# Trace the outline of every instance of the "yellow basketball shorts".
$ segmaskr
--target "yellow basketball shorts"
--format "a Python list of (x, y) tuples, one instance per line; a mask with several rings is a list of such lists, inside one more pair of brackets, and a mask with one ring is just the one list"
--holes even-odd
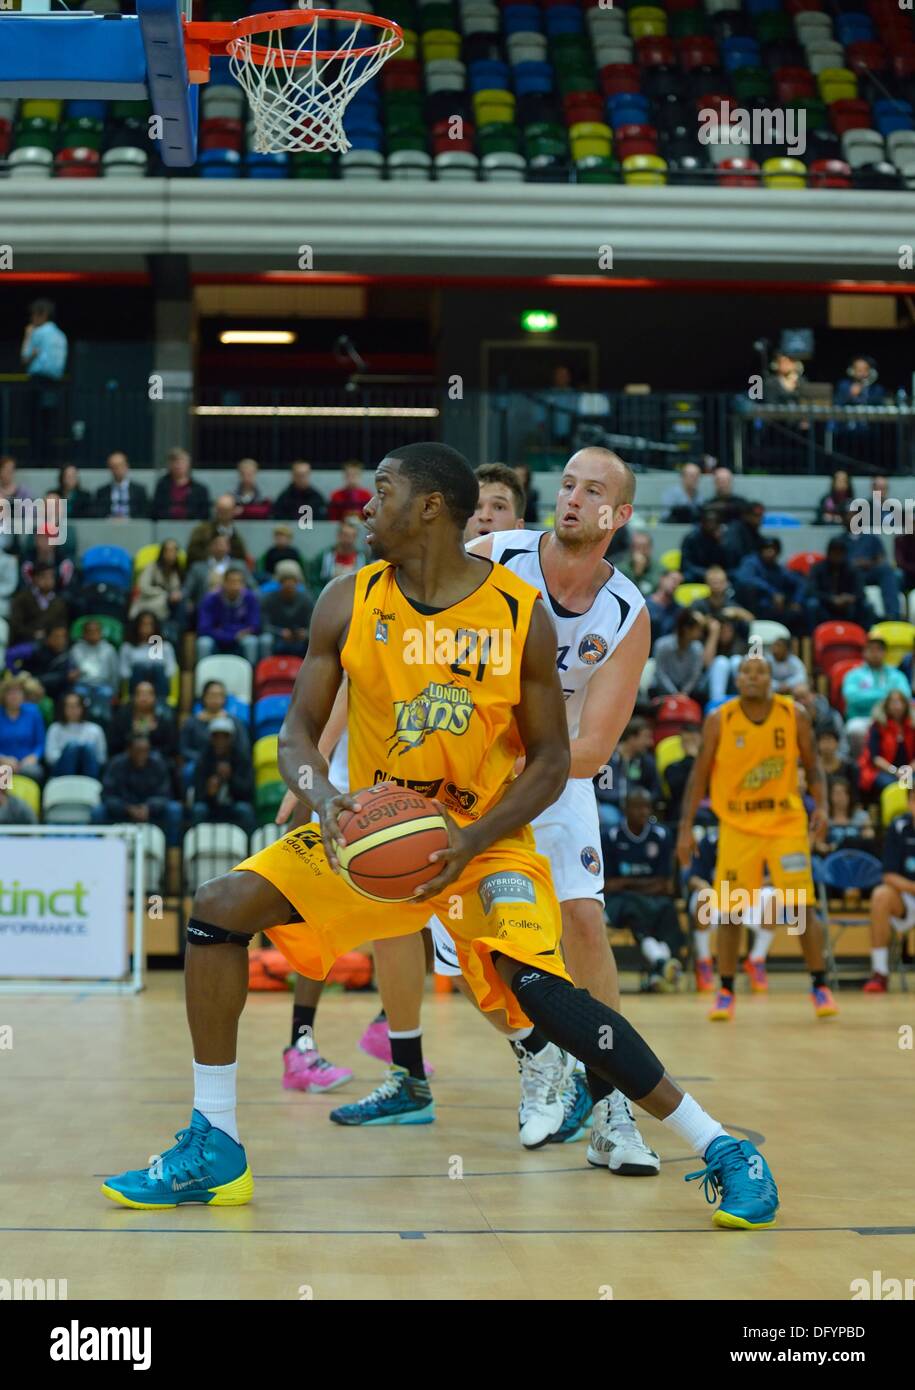
[(482, 1011), (504, 1009), (513, 1028), (527, 1027), (528, 1019), (492, 965), (493, 951), (569, 980), (560, 952), (561, 914), (547, 859), (537, 853), (530, 828), (496, 842), (472, 860), (460, 877), (439, 896), (420, 903), (378, 903), (357, 893), (329, 866), (318, 829), (310, 824), (298, 828), (234, 867), (236, 871), (250, 871), (268, 880), (290, 903), (303, 921), (280, 924), (266, 933), (300, 974), (323, 980), (336, 958), (369, 940), (406, 935), (422, 930), (433, 913), (442, 919), (454, 939), (461, 968)]
[(727, 883), (730, 891), (758, 891), (766, 881), (765, 870), (768, 869), (768, 883), (778, 891), (792, 890), (796, 901), (803, 890), (808, 905), (815, 905), (815, 893), (812, 876), (809, 842), (806, 834), (767, 836), (738, 829), (721, 821), (713, 886), (721, 892), (721, 885)]

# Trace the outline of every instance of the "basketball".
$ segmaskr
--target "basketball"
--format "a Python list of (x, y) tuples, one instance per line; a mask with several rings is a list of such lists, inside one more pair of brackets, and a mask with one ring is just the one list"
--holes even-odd
[(448, 834), (445, 822), (436, 804), (418, 792), (389, 783), (380, 783), (354, 794), (361, 804), (360, 812), (346, 812), (339, 819), (341, 838), (337, 843), (336, 852), (343, 876), (352, 888), (364, 896), (380, 902), (399, 902), (409, 900), (416, 889), (435, 877), (441, 865), (428, 859), (430, 853), (448, 847)]

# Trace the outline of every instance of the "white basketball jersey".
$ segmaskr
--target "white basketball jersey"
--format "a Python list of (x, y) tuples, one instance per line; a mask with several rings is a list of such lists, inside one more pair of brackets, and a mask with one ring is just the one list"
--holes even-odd
[(644, 597), (635, 585), (614, 567), (587, 611), (580, 615), (562, 607), (549, 593), (540, 563), (539, 548), (544, 532), (525, 530), (512, 530), (493, 534), (492, 559), (506, 566), (541, 592), (557, 636), (557, 668), (565, 697), (570, 739), (577, 736), (588, 682), (591, 676), (607, 662), (632, 626), (645, 603)]

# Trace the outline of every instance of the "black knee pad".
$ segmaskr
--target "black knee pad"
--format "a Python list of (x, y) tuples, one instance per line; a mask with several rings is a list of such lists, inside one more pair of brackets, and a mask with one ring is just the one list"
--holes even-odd
[(521, 967), (513, 977), (511, 987), (525, 1013), (555, 1043), (582, 1061), (586, 1067), (618, 1087), (629, 1099), (640, 1100), (655, 1088), (664, 1075), (664, 1067), (642, 1038), (624, 1017), (561, 977), (529, 967)]
[(189, 943), (201, 946), (207, 946), (221, 944), (235, 944), (247, 948), (251, 941), (251, 936), (238, 933), (229, 932), (222, 928), (193, 917), (188, 920), (186, 928), (186, 936)]

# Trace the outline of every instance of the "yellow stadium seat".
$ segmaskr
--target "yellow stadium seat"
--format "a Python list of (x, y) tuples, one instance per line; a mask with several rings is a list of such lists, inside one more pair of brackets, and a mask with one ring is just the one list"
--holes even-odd
[(514, 111), (516, 100), (512, 92), (502, 89), (486, 88), (474, 92), (472, 102), (475, 110), (481, 106), (505, 106)]
[(422, 35), (422, 43), (424, 50), (428, 45), (443, 44), (457, 45), (460, 49), (461, 41), (461, 34), (454, 30), (440, 29), (428, 29)]
[(674, 592), (674, 598), (676, 603), (682, 606), (687, 607), (701, 599), (707, 598), (711, 592), (709, 585), (703, 582), (681, 583)]
[(869, 636), (880, 638), (886, 643), (888, 665), (898, 666), (905, 656), (911, 654), (915, 645), (915, 625), (909, 622), (888, 620), (877, 624), (870, 629)]
[(668, 572), (679, 571), (681, 567), (681, 551), (678, 549), (670, 549), (661, 554), (660, 561), (662, 569)]
[(580, 138), (571, 140), (571, 151), (573, 159), (577, 162), (590, 157), (599, 157), (606, 158), (611, 155), (612, 149), (609, 139), (595, 138)]
[(667, 181), (667, 161), (658, 155), (638, 154), (626, 157), (622, 162), (623, 179), (626, 184), (641, 186), (664, 186)]
[(477, 126), (492, 124), (514, 124), (514, 113), (513, 108), (503, 105), (481, 105), (474, 108)]
[(630, 12), (629, 34), (635, 40), (642, 38), (667, 35), (667, 26), (666, 15), (659, 19), (644, 19), (638, 20), (634, 18), (632, 12)]
[(56, 124), (61, 120), (63, 109), (63, 101), (56, 99), (33, 99), (24, 100), (21, 107), (21, 120), (45, 119)]
[[(162, 542), (155, 542), (140, 547), (135, 554), (133, 560), (133, 570), (135, 578), (152, 563), (157, 561)], [(186, 551), (179, 548), (179, 557), (183, 566), (186, 562)]]
[(886, 827), (898, 816), (907, 812), (908, 808), (908, 789), (898, 783), (893, 783), (882, 790), (880, 801), (882, 826)]
[(569, 129), (569, 137), (571, 141), (594, 138), (612, 143), (612, 131), (610, 127), (602, 122), (590, 121), (574, 123)]
[(41, 789), (37, 782), (24, 775), (15, 774), (11, 779), (9, 790), (10, 794), (22, 801), (33, 811), (37, 818), (41, 819)]
[(817, 76), (821, 92), (824, 87), (830, 85), (851, 85), (857, 93), (857, 79), (855, 73), (847, 68), (838, 67), (822, 69)]
[(667, 767), (673, 763), (682, 760), (684, 753), (682, 738), (679, 733), (662, 738), (654, 749), (657, 771), (665, 791), (669, 792), (665, 775)]
[(785, 157), (766, 160), (762, 166), (763, 183), (765, 187), (781, 189), (802, 189), (806, 187), (807, 168), (802, 161)]
[(855, 100), (858, 96), (857, 84), (843, 82), (841, 83), (830, 83), (822, 84), (820, 88), (820, 97), (828, 107), (838, 101)]
[(276, 766), (278, 762), (278, 735), (268, 735), (256, 740), (253, 749), (253, 762), (255, 770), (271, 765)]
[(278, 767), (274, 762), (257, 768), (255, 774), (255, 782), (256, 788), (281, 780)]

